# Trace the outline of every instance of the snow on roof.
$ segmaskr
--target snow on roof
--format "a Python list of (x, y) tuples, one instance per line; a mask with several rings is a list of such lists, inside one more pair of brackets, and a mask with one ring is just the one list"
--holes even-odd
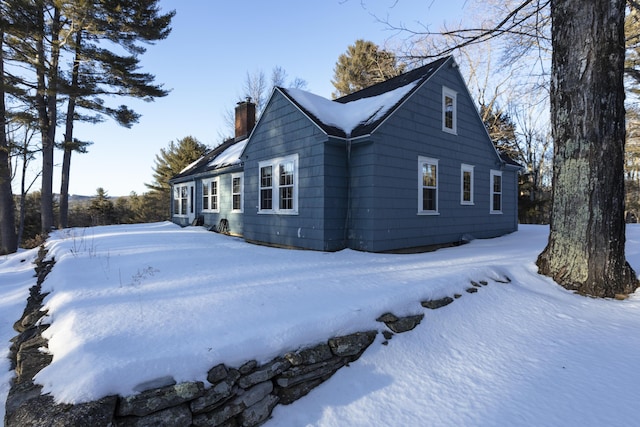
[(181, 174), (187, 171), (192, 168), (199, 162), (202, 160), (202, 157), (200, 157), (182, 169), (179, 173), (180, 174)]
[(208, 163), (207, 167), (213, 167), (217, 168), (230, 165), (236, 164), (240, 162), (240, 156), (245, 148), (249, 138), (243, 140), (232, 145), (218, 155)]
[(410, 91), (418, 84), (417, 80), (396, 89), (376, 96), (355, 100), (344, 104), (298, 89), (290, 88), (285, 91), (305, 109), (326, 125), (342, 129), (348, 137), (357, 126), (370, 124), (380, 119)]

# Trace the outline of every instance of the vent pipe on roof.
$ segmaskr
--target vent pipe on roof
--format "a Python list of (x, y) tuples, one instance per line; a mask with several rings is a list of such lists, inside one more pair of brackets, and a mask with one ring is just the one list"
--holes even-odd
[(250, 97), (247, 97), (245, 101), (238, 102), (235, 111), (235, 140), (237, 141), (248, 137), (256, 123), (256, 105), (252, 102)]

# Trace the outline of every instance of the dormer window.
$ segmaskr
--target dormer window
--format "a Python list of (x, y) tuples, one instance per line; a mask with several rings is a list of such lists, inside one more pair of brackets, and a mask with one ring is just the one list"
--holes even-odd
[(457, 132), (457, 101), (456, 103), (457, 93), (449, 88), (443, 86), (442, 109), (442, 126), (443, 131), (454, 134), (458, 133)]

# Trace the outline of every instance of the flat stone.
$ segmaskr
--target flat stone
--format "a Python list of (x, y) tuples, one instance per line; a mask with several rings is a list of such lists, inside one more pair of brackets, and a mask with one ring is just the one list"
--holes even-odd
[(277, 404), (279, 400), (277, 396), (270, 394), (255, 404), (243, 411), (238, 417), (240, 426), (245, 427), (252, 427), (258, 425), (269, 418), (273, 409)]
[(118, 419), (115, 424), (116, 427), (146, 427), (169, 426), (189, 426), (192, 422), (192, 415), (186, 404), (185, 404), (165, 409), (143, 417), (139, 417), (131, 416)]
[(208, 371), (207, 379), (212, 385), (226, 378), (228, 374), (228, 370), (224, 364), (220, 364), (215, 366)]
[(434, 300), (430, 300), (421, 302), (421, 305), (426, 308), (433, 309), (437, 309), (445, 306), (453, 302), (455, 300), (448, 296), (443, 298)]
[(474, 287), (470, 287), (472, 288), (467, 288), (465, 291), (468, 293), (474, 293), (478, 292), (478, 289)]
[(239, 371), (242, 375), (246, 375), (250, 373), (257, 368), (258, 364), (256, 360), (252, 360), (245, 363), (238, 369)]
[(381, 322), (388, 323), (392, 322), (396, 322), (400, 319), (398, 317), (391, 313), (385, 313), (377, 318), (376, 321)]
[(205, 391), (204, 395), (193, 400), (190, 404), (190, 408), (193, 413), (197, 414), (210, 411), (220, 406), (234, 394), (234, 384), (241, 374), (236, 370), (231, 370), (226, 378)]
[(242, 388), (246, 389), (256, 384), (264, 382), (272, 378), (281, 373), (290, 367), (291, 363), (287, 360), (283, 358), (278, 358), (257, 369), (251, 373), (239, 379), (238, 384)]
[(288, 388), (300, 383), (324, 377), (330, 376), (345, 365), (345, 360), (342, 358), (335, 358), (332, 360), (318, 363), (313, 365), (309, 365), (294, 367), (282, 373), (282, 375), (276, 380), (276, 384), (281, 387)]
[(281, 404), (286, 405), (290, 404), (304, 396), (308, 394), (308, 393), (326, 380), (326, 378), (317, 378), (312, 380), (300, 383), (288, 388), (282, 388), (278, 390), (279, 402)]
[(187, 402), (195, 399), (203, 395), (205, 390), (203, 382), (186, 382), (157, 389), (149, 390), (136, 395), (120, 398), (117, 411), (117, 416), (130, 416), (128, 415), (142, 416)]
[(378, 331), (369, 331), (365, 332), (360, 332), (345, 336), (337, 337), (330, 339), (328, 343), (331, 350), (334, 355), (342, 357), (351, 356), (357, 356), (363, 352), (375, 339)]
[(396, 333), (403, 333), (411, 330), (415, 328), (421, 322), (424, 317), (424, 314), (418, 314), (420, 315), (409, 316), (401, 318), (395, 322), (391, 322), (385, 323), (389, 329)]
[(291, 364), (293, 366), (313, 364), (329, 360), (334, 357), (328, 344), (323, 344), (318, 345), (300, 350), (296, 352), (288, 353), (284, 356)]

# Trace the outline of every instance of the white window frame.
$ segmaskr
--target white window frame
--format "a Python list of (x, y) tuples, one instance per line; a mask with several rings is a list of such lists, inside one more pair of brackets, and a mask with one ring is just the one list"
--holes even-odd
[[(174, 184), (173, 189), (173, 198), (172, 215), (175, 217), (181, 217), (185, 218), (189, 216), (193, 207), (193, 201), (191, 200), (191, 196), (190, 191), (193, 186), (193, 182), (185, 182), (187, 183)], [(176, 204), (178, 208), (176, 213)]]
[[(461, 205), (474, 205), (474, 166), (467, 164), (461, 164), (461, 183), (460, 190), (461, 192), (460, 197), (460, 201)], [(464, 181), (465, 173), (469, 173), (470, 177), (470, 199), (465, 201), (465, 192)]]
[[(174, 205), (172, 209), (173, 211), (173, 216), (180, 217), (186, 217), (188, 208), (188, 188), (187, 184), (176, 184), (173, 191)], [(182, 207), (183, 209), (182, 203), (183, 199), (185, 202), (184, 213)]]
[[(242, 213), (244, 209), (244, 173), (235, 173), (231, 175), (231, 212), (235, 212)], [(235, 195), (239, 197), (240, 206), (238, 210), (234, 208), (234, 201)], [(239, 192), (234, 192), (234, 180), (239, 179)]]
[[(490, 170), (490, 201), (489, 199), (490, 214), (502, 214), (503, 205), (504, 201), (503, 195), (504, 193), (503, 189), (504, 185), (502, 177), (502, 171), (494, 170)], [(494, 188), (494, 177), (500, 177), (500, 191), (496, 192)], [(494, 209), (494, 197), (499, 194), (500, 200), (500, 209), (498, 210)]]
[[(437, 159), (421, 156), (419, 156), (418, 161), (418, 215), (439, 215), (439, 165), (439, 160)], [(424, 199), (424, 193), (425, 185), (424, 187), (423, 165), (427, 164), (432, 165), (436, 168), (435, 174), (436, 176), (435, 191), (435, 210), (425, 210), (423, 205)], [(428, 186), (425, 188), (434, 188)]]
[[(271, 214), (294, 215), (298, 215), (298, 195), (299, 191), (298, 178), (298, 162), (299, 164), (298, 154), (288, 156), (259, 162), (258, 167), (258, 186), (259, 190), (258, 197), (258, 214)], [(293, 163), (293, 184), (286, 187), (293, 187), (292, 209), (284, 209), (280, 207), (281, 201), (281, 196), (280, 192), (281, 188), (285, 188), (285, 186), (280, 184), (280, 176), (283, 164)], [(262, 168), (272, 166), (271, 187), (262, 187), (261, 176)], [(262, 209), (262, 191), (271, 189), (271, 209)]]
[[(202, 210), (203, 212), (220, 213), (220, 181), (218, 176), (214, 178), (202, 180), (202, 199), (203, 203)], [(207, 204), (205, 207), (204, 199), (205, 195), (204, 192), (205, 190), (203, 185), (208, 184)], [(213, 192), (213, 186), (214, 182), (216, 190), (215, 195)], [(215, 197), (215, 208), (213, 205), (214, 195)]]
[[(457, 134), (457, 93), (451, 89), (444, 86), (442, 88), (442, 131), (453, 134)], [(452, 126), (450, 127), (447, 126), (446, 118), (447, 114), (447, 98), (450, 98), (452, 101)]]

